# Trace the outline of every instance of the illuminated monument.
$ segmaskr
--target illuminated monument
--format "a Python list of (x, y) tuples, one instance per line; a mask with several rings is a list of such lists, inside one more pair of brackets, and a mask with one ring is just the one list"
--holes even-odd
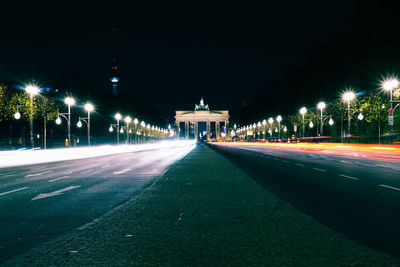
[[(214, 139), (215, 140), (225, 139), (229, 138), (229, 110), (209, 110), (208, 105), (205, 105), (203, 98), (200, 100), (200, 104), (196, 105), (194, 110), (186, 111), (176, 111), (175, 121), (176, 125), (177, 132), (179, 137), (183, 137), (188, 140), (189, 138), (190, 129), (194, 129), (194, 139), (205, 138), (208, 140)], [(205, 131), (199, 133), (199, 126), (201, 123), (205, 123)], [(215, 132), (216, 133), (212, 134), (211, 128), (215, 128)]]

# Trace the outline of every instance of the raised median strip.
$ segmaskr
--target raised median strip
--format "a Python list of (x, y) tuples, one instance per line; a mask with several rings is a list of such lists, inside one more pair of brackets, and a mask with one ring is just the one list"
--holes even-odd
[(140, 266), (146, 265), (203, 266), (339, 266), (400, 266), (400, 260), (387, 254), (362, 245), (330, 229), (273, 196), (228, 160), (210, 148), (202, 145), (195, 149), (175, 165), (161, 178), (135, 198), (97, 220), (58, 239), (35, 248), (5, 263), (5, 266)]

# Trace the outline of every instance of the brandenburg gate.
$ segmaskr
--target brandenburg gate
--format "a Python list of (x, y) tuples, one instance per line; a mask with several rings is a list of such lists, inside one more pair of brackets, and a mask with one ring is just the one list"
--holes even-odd
[[(209, 106), (204, 104), (203, 98), (202, 98), (199, 105), (195, 105), (195, 111), (176, 111), (175, 121), (177, 133), (180, 137), (181, 129), (180, 124), (184, 122), (185, 139), (189, 139), (189, 134), (190, 124), (194, 124), (194, 136), (197, 141), (199, 137), (199, 123), (204, 122), (206, 123), (207, 140), (210, 140), (211, 127), (211, 123), (215, 124), (215, 139), (219, 140), (224, 137), (229, 138), (229, 110), (209, 110)], [(226, 131), (220, 131), (224, 129)]]

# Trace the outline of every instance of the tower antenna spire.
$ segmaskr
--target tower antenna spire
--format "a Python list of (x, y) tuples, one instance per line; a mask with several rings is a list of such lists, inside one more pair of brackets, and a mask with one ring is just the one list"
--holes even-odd
[(119, 80), (119, 68), (117, 60), (117, 43), (116, 38), (117, 32), (117, 28), (115, 25), (112, 29), (112, 64), (110, 80), (112, 84), (113, 89), (113, 93), (116, 97), (117, 93), (117, 89)]

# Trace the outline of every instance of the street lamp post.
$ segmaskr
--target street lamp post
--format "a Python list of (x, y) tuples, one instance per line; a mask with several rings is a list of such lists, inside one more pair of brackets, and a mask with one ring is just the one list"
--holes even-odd
[(359, 122), (359, 126), (358, 124), (359, 128), (359, 142), (360, 144), (361, 136), (361, 121), (362, 121), (364, 117), (362, 113), (360, 112), (357, 118), (358, 118)]
[(128, 145), (129, 141), (129, 123), (131, 122), (131, 118), (130, 116), (126, 116), (124, 120), (126, 124), (127, 132), (127, 137), (126, 142)]
[(303, 107), (302, 107), (299, 112), (300, 112), (300, 113), (302, 116), (302, 133), (304, 139), (305, 136), (305, 126), (304, 117), (307, 112), (307, 108)]
[(135, 126), (135, 143), (138, 143), (138, 124), (139, 122), (137, 118), (136, 117), (133, 121), (133, 122)]
[(69, 147), (71, 147), (71, 131), (70, 127), (71, 117), (71, 113), (70, 109), (72, 105), (75, 105), (75, 100), (71, 97), (66, 97), (64, 101), (68, 106), (68, 137)]
[(349, 139), (349, 144), (350, 142), (351, 133), (350, 135), (351, 128), (351, 123), (350, 106), (350, 101), (352, 101), (355, 97), (355, 96), (354, 92), (350, 91), (343, 93), (343, 98), (346, 102), (347, 100), (348, 110), (348, 134), (347, 132)]
[(393, 142), (394, 124), (393, 111), (394, 113), (393, 104), (393, 90), (399, 87), (399, 82), (397, 79), (393, 78), (394, 79), (386, 80), (383, 85), (384, 90), (389, 91), (390, 93), (390, 105), (388, 121), (390, 126), (390, 133), (391, 143)]
[(268, 122), (270, 125), (270, 127), (269, 131), (271, 138), (272, 136), (272, 125), (274, 121), (274, 120), (271, 116), (268, 120)]
[(30, 95), (30, 141), (32, 149), (34, 148), (34, 144), (33, 127), (33, 98), (34, 96), (39, 94), (39, 90), (40, 91), (38, 87), (34, 85), (29, 85), (25, 87), (25, 91)]
[(325, 102), (320, 102), (319, 104), (318, 102), (317, 108), (320, 109), (321, 113), (321, 123), (320, 136), (323, 136), (323, 108), (324, 110), (326, 106)]
[(280, 139), (280, 123), (282, 120), (282, 118), (279, 114), (276, 119), (278, 123), (278, 139)]
[(117, 121), (117, 132), (116, 130), (117, 134), (117, 144), (119, 144), (119, 122), (122, 118), (121, 114), (119, 113), (117, 113), (117, 115), (116, 113), (114, 117)]
[(77, 124), (78, 127), (81, 127), (82, 125), (81, 121), (84, 121), (87, 125), (88, 144), (89, 147), (91, 145), (90, 138), (90, 112), (92, 112), (94, 111), (94, 107), (93, 104), (89, 103), (88, 103), (84, 105), (84, 109), (87, 111), (88, 115), (88, 117), (84, 118), (83, 117), (79, 117), (79, 120)]

